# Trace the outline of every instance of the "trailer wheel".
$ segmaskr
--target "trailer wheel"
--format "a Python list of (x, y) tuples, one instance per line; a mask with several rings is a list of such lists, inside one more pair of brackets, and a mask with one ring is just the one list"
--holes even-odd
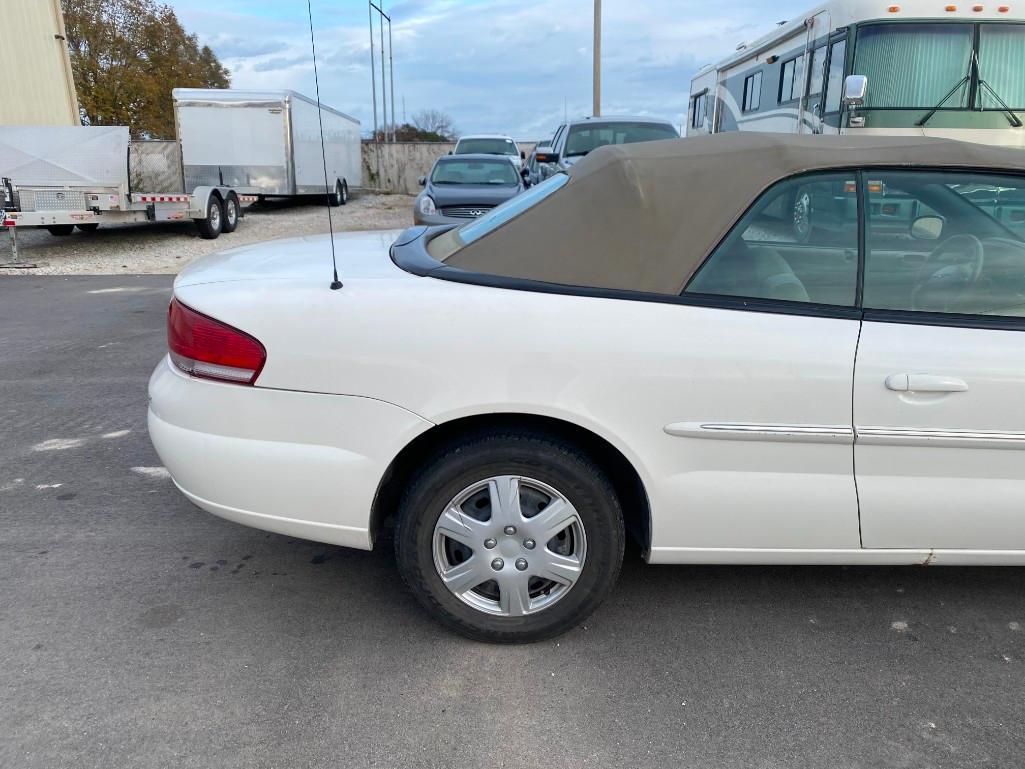
[(346, 182), (342, 181), (336, 181), (335, 192), (329, 196), (329, 204), (333, 207), (344, 206), (348, 201), (348, 188)]
[(241, 208), (239, 200), (235, 193), (231, 191), (228, 195), (223, 204), (224, 214), (222, 225), (222, 233), (232, 233), (237, 229), (241, 215)]
[(92, 222), (94, 223), (86, 223), (75, 225), (80, 231), (89, 233), (94, 232), (98, 229), (99, 223)]
[(46, 228), (49, 233), (54, 236), (62, 237), (71, 235), (74, 230), (74, 225), (54, 225), (46, 227)]
[(211, 195), (208, 200), (206, 218), (195, 220), (201, 237), (205, 239), (215, 239), (221, 234), (224, 220), (222, 205), (220, 199), (215, 195)]

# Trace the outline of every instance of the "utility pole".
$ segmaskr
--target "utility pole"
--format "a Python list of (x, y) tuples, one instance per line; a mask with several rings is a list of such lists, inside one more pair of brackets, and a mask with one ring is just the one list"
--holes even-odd
[(386, 63), (384, 53), (385, 49), (384, 44), (384, 21), (387, 17), (379, 7), (381, 17), (380, 22), (381, 59), (382, 97), (382, 109), (384, 137), (387, 141), (388, 126), (387, 111), (387, 82), (385, 78), (385, 67)]
[(373, 3), (368, 0), (368, 12), (370, 43), (371, 64), (370, 69), (372, 81), (372, 94), (374, 129), (373, 137), (375, 144), (376, 172), (378, 186), (380, 186), (380, 152), (378, 132), (376, 93), (375, 60), (374, 49), (373, 26)]
[(389, 60), (390, 85), (391, 95), (392, 132), (391, 139), (393, 143), (396, 141), (396, 115), (395, 106), (393, 49), (392, 38), (392, 23), (389, 16), (388, 21)]
[(602, 19), (601, 0), (594, 0), (594, 40), (593, 49), (594, 53), (593, 72), (593, 114), (596, 118), (601, 116), (601, 59)]

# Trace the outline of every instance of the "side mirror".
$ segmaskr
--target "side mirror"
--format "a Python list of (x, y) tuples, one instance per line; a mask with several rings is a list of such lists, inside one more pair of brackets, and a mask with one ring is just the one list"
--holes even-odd
[(849, 109), (862, 107), (866, 100), (868, 88), (868, 80), (867, 76), (861, 75), (850, 75), (845, 79), (842, 100), (844, 105)]
[(418, 180), (418, 184), (422, 187), (426, 187), (427, 177), (425, 176), (420, 176)]
[(536, 155), (536, 160), (538, 163), (553, 164), (558, 162), (560, 157), (558, 153), (550, 152), (538, 152)]
[(520, 156), (521, 160), (526, 160), (526, 155), (524, 151), (520, 151)]
[(910, 234), (914, 239), (934, 241), (939, 239), (942, 235), (945, 223), (942, 218), (935, 216), (923, 216), (914, 220), (910, 227)]

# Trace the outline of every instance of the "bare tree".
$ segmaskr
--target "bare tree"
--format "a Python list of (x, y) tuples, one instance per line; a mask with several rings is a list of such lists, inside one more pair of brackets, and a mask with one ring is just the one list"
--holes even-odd
[(426, 134), (434, 134), (446, 140), (454, 138), (455, 134), (454, 120), (448, 115), (438, 110), (432, 109), (427, 109), (416, 113), (411, 116), (413, 126)]

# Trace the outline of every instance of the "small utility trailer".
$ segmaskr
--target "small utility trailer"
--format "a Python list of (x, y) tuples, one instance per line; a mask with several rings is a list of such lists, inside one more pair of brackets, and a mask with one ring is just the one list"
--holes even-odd
[(212, 239), (236, 229), (247, 205), (256, 201), (256, 196), (242, 194), (232, 187), (218, 184), (198, 186), (186, 191), (177, 142), (131, 142), (128, 127), (39, 126), (0, 126), (0, 199), (3, 203), (3, 225), (10, 233), (14, 258), (17, 262), (17, 230), (24, 227), (46, 228), (53, 236), (69, 236), (74, 230), (93, 231), (101, 224), (194, 220), (202, 237)]

